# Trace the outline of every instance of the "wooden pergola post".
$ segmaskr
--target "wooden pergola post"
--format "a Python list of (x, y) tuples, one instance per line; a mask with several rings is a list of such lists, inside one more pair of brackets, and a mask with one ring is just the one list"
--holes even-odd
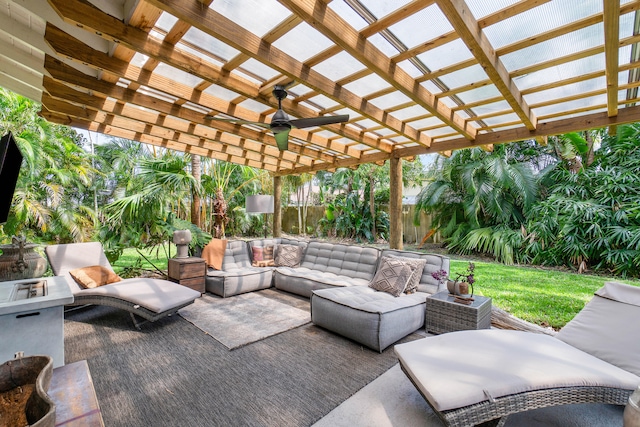
[(282, 231), (282, 222), (281, 201), (282, 187), (281, 180), (281, 176), (273, 176), (274, 202), (273, 225), (273, 238), (281, 237)]
[(403, 250), (403, 235), (402, 212), (402, 159), (391, 155), (390, 162), (390, 191), (389, 214), (390, 229), (389, 232), (389, 245), (391, 249)]

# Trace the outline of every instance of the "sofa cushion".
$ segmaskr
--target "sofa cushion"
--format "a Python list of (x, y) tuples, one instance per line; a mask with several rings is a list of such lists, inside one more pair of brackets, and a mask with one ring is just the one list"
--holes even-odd
[(404, 370), (426, 399), (439, 411), (454, 409), (517, 393), (560, 387), (601, 386), (634, 390), (640, 383), (640, 377), (601, 360), (548, 335), (508, 330), (477, 330), (453, 332), (398, 345), (394, 348)]
[(415, 270), (411, 265), (398, 258), (392, 257), (383, 257), (380, 262), (379, 266), (374, 277), (368, 286), (378, 291), (386, 292), (397, 298), (403, 292), (410, 281)]
[(425, 320), (425, 307), (427, 294), (418, 292), (410, 295), (402, 294), (397, 298), (385, 292), (378, 292), (371, 288), (362, 286), (351, 286), (347, 287), (333, 288), (314, 291), (311, 297), (311, 306), (312, 320), (315, 324), (358, 342), (376, 351), (382, 351), (386, 348), (400, 339), (422, 327)]
[(265, 247), (257, 246), (251, 246), (252, 254), (252, 266), (257, 267), (275, 266), (274, 255), (274, 245), (264, 246)]
[(612, 364), (640, 376), (640, 335), (637, 331), (637, 323), (640, 318), (640, 287), (613, 282), (607, 282), (604, 287), (598, 290), (588, 304), (568, 323), (561, 329), (556, 338)]
[(208, 269), (205, 279), (205, 286), (207, 291), (223, 297), (228, 297), (239, 294), (268, 288), (272, 286), (273, 267), (263, 267), (248, 267), (232, 268), (228, 270), (219, 271), (212, 269)]
[[(279, 244), (294, 245), (299, 246), (303, 249), (303, 254), (308, 244), (308, 240), (303, 240), (281, 237), (283, 238), (275, 238), (255, 239), (247, 241), (249, 248), (256, 246), (261, 247), (270, 246), (274, 246), (274, 259), (277, 255), (277, 247)], [(250, 255), (252, 252), (250, 249)]]
[(380, 256), (395, 256), (403, 258), (424, 259), (426, 260), (418, 286), (418, 291), (433, 294), (446, 289), (446, 285), (442, 285), (435, 279), (430, 274), (441, 269), (449, 272), (449, 258), (439, 255), (389, 249), (383, 249)]
[[(416, 292), (420, 283), (422, 277), (422, 273), (426, 264), (427, 260), (423, 258), (417, 258), (397, 257), (397, 258), (410, 265), (412, 269), (412, 274), (410, 279), (405, 288), (404, 293), (410, 294)], [(392, 257), (396, 257), (395, 255), (389, 254), (388, 256)]]
[(337, 275), (341, 275), (353, 278), (360, 278), (369, 281), (373, 278), (375, 273), (380, 251), (376, 248), (349, 245), (335, 244), (323, 242), (312, 241), (308, 245), (300, 266), (316, 271), (333, 273)]
[(294, 267), (299, 267), (302, 255), (302, 247), (294, 245), (285, 245), (281, 244), (277, 246), (277, 256), (275, 260), (275, 266)]
[(235, 240), (233, 241), (228, 241), (224, 255), (224, 259), (222, 265), (222, 270), (225, 271), (232, 269), (247, 267), (251, 267), (251, 262), (247, 242), (239, 240)]
[(304, 296), (309, 298), (313, 290), (349, 286), (362, 286), (367, 287), (369, 280), (360, 278), (353, 278), (348, 276), (301, 267), (294, 268), (286, 267), (276, 267), (274, 274), (274, 283), (276, 288), (289, 292)]

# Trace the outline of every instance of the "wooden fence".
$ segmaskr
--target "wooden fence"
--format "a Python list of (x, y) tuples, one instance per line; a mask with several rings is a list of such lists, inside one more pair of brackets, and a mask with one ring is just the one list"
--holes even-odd
[[(431, 229), (431, 217), (421, 212), (419, 226), (414, 226), (413, 219), (415, 209), (415, 205), (403, 205), (402, 211), (403, 229), (403, 242), (410, 243), (421, 242), (424, 236), (428, 234)], [(289, 234), (300, 234), (298, 228), (298, 207), (288, 207), (283, 209), (282, 222), (282, 231)], [(324, 217), (324, 207), (320, 206), (309, 206), (307, 209), (307, 217), (306, 224), (309, 229), (306, 234), (315, 234), (320, 219)], [(427, 240), (428, 243), (441, 243), (440, 233), (436, 233)]]

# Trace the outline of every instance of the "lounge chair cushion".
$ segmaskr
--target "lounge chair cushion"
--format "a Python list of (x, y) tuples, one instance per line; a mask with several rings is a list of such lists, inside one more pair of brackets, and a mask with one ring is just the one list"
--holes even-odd
[(475, 330), (449, 333), (394, 346), (404, 370), (421, 392), (439, 412), (463, 407), (492, 399), (523, 392), (562, 387), (593, 386), (613, 387), (634, 390), (640, 383), (640, 377), (621, 369), (571, 346), (551, 336), (520, 331), (502, 330)]
[(96, 296), (115, 297), (141, 306), (153, 312), (161, 313), (174, 307), (179, 306), (195, 299), (199, 294), (194, 296), (194, 291), (189, 288), (163, 279), (143, 278), (131, 278), (105, 286), (90, 289), (86, 289), (75, 295), (87, 296), (89, 295)]
[(603, 288), (599, 289), (589, 303), (557, 334), (556, 338), (621, 368), (640, 376), (640, 340), (637, 323), (640, 318), (640, 287), (632, 286), (614, 282), (607, 282)]

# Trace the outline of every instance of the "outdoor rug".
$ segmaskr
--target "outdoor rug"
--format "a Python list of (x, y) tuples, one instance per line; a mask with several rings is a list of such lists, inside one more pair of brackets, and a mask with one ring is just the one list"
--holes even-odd
[(272, 290), (242, 294), (227, 298), (222, 298), (206, 294), (199, 298), (192, 304), (180, 310), (179, 315), (206, 333), (210, 335), (230, 350), (232, 350), (303, 325), (311, 321), (309, 312), (279, 301), (271, 296)]

